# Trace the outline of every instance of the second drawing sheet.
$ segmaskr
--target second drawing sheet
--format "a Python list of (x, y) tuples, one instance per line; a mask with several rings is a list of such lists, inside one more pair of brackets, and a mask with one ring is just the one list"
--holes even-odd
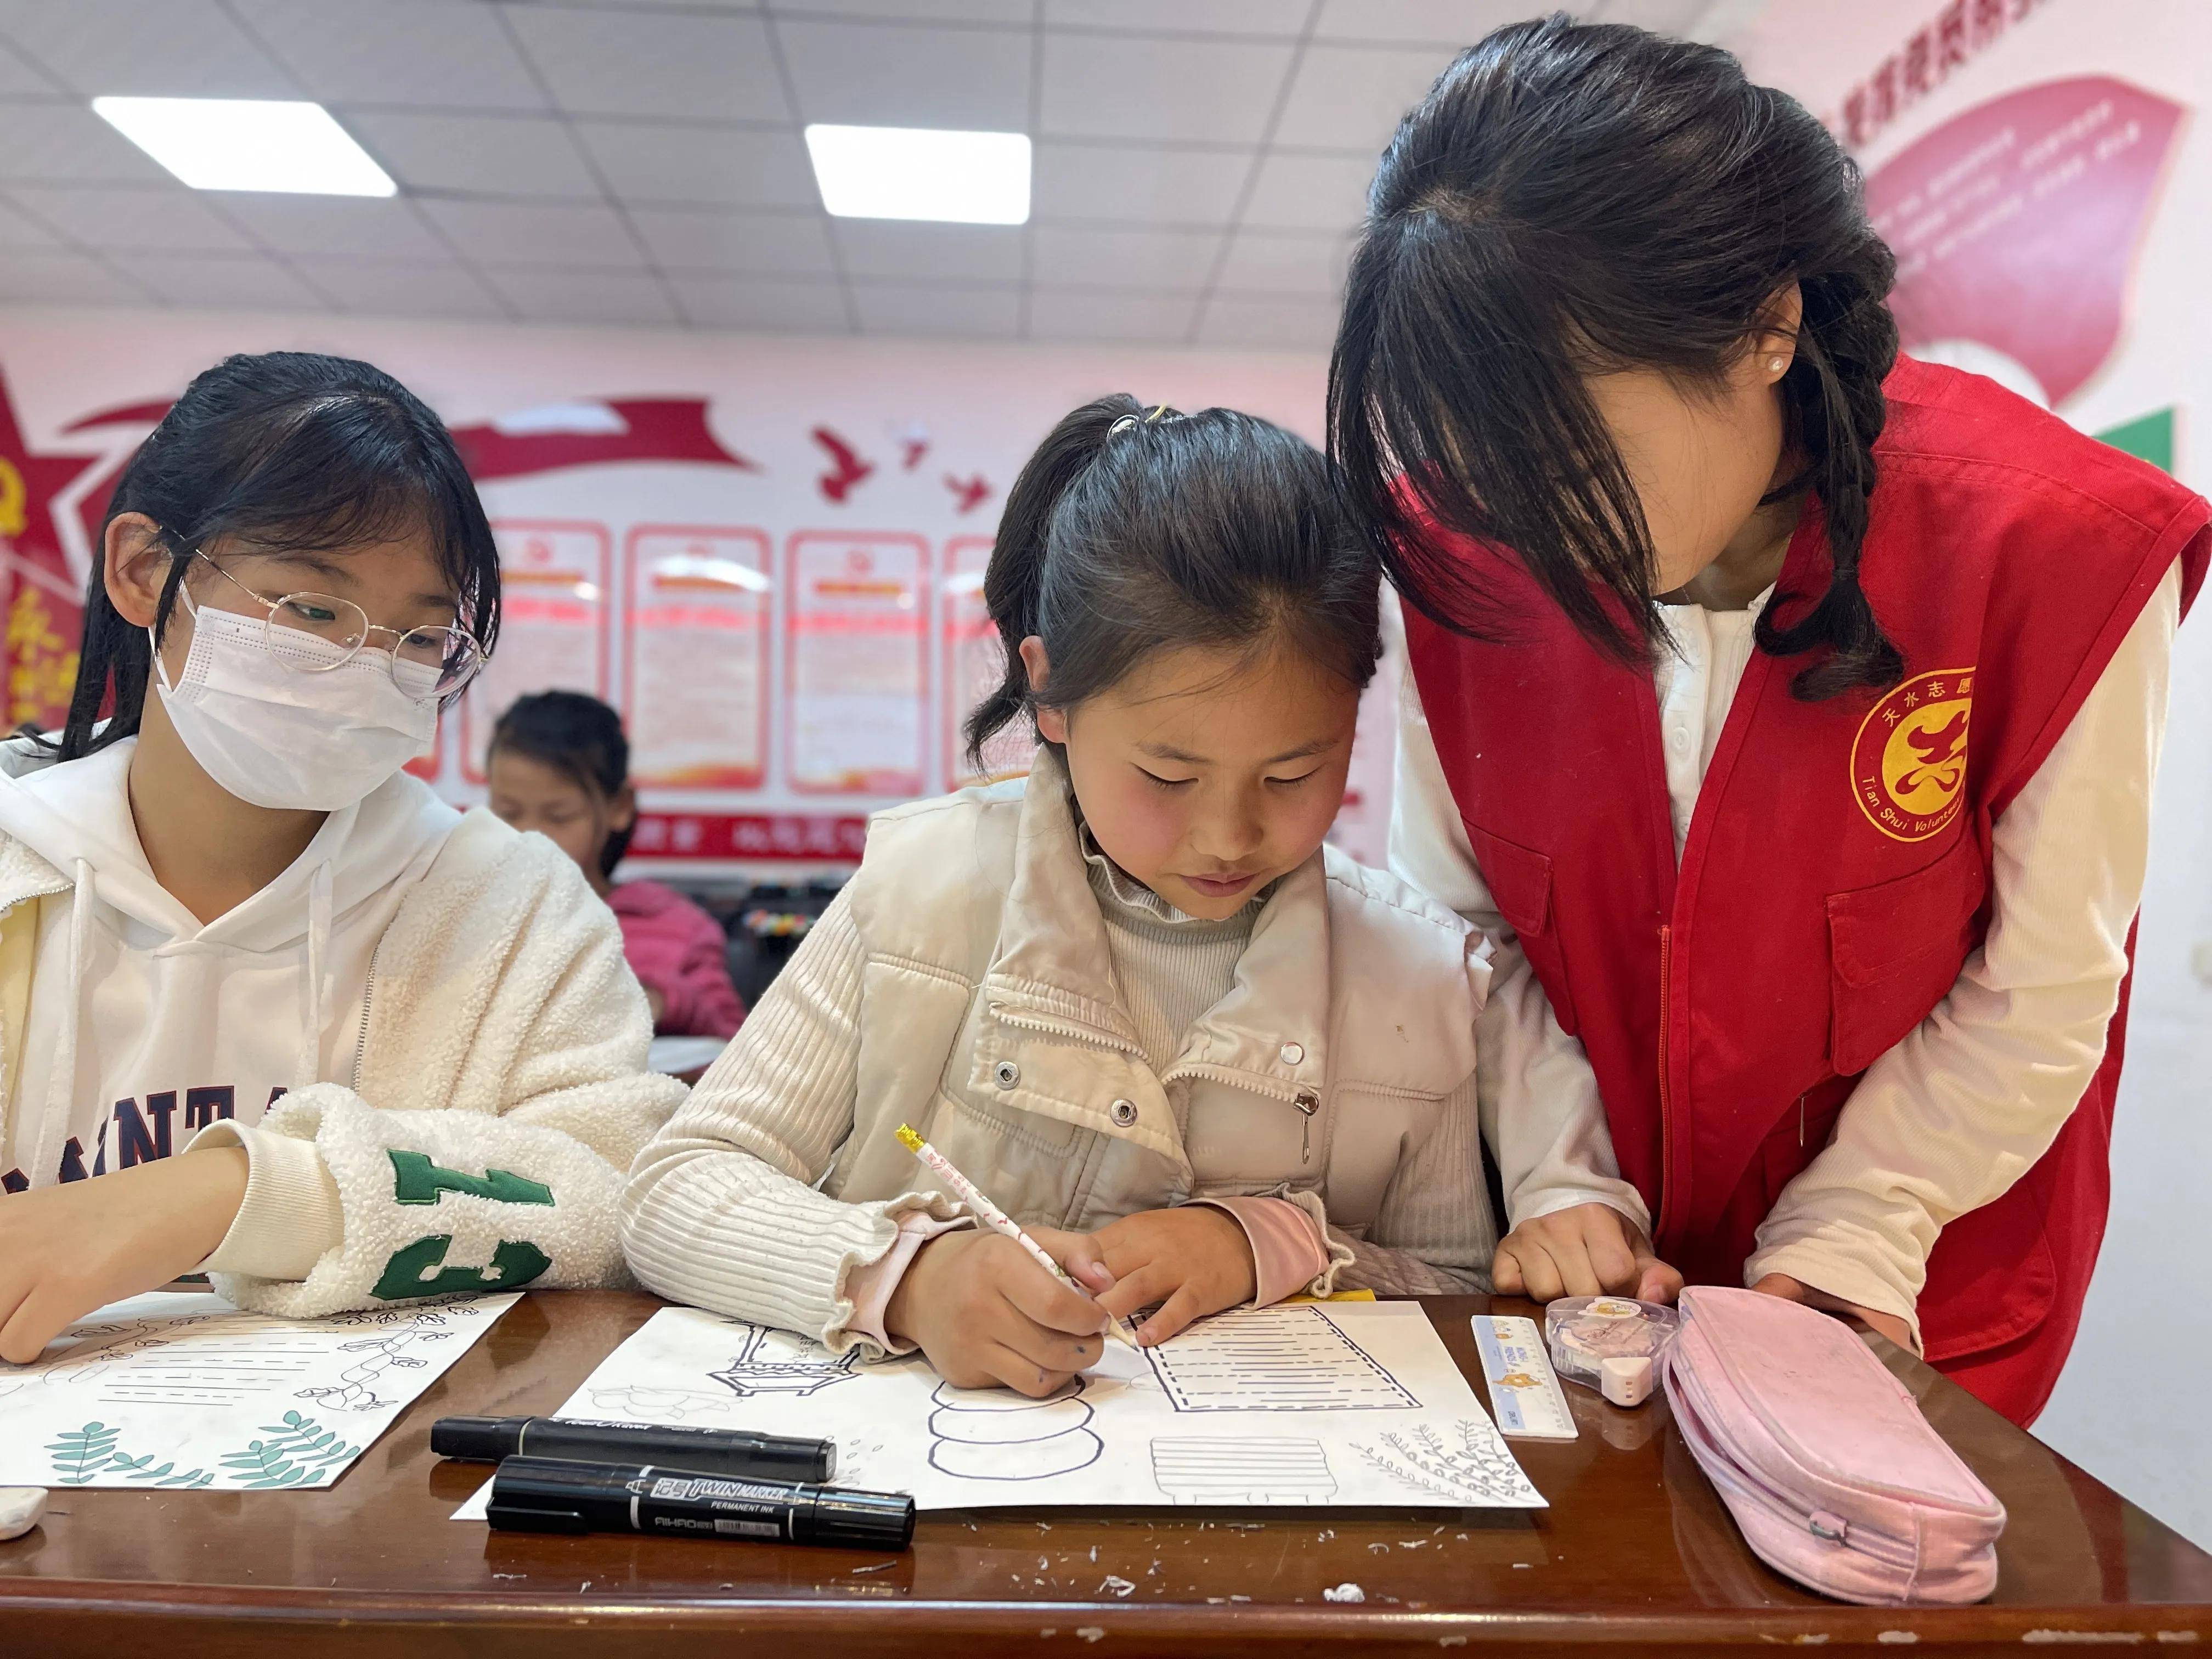
[[(866, 1366), (799, 1339), (695, 1309), (664, 1309), (596, 1369), (560, 1416), (732, 1428), (835, 1439), (840, 1485), (910, 1492), (922, 1509), (1137, 1505), (1540, 1508), (1544, 1506), (1417, 1304), (1347, 1303), (1235, 1310), (1203, 1322), (1144, 1355), (1114, 1343), (1102, 1364), (1048, 1400), (948, 1386), (919, 1358)], [(455, 1518), (481, 1518), (482, 1494)]]

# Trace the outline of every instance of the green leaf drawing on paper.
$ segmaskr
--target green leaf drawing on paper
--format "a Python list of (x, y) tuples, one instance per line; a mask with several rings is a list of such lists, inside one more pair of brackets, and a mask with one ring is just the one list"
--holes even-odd
[(53, 1443), (47, 1445), (59, 1484), (80, 1486), (89, 1481), (106, 1468), (114, 1454), (115, 1442), (120, 1431), (93, 1420), (77, 1430), (63, 1431)]
[(249, 1442), (245, 1449), (222, 1458), (222, 1466), (244, 1477), (243, 1484), (249, 1489), (295, 1486), (318, 1477), (332, 1466), (356, 1456), (364, 1448), (349, 1443), (313, 1419), (294, 1411), (286, 1411), (282, 1424), (263, 1426), (264, 1437)]

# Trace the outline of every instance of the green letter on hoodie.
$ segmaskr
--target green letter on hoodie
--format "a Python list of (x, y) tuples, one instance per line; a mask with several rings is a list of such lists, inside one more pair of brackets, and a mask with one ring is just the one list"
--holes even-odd
[(434, 1295), (514, 1289), (535, 1279), (550, 1267), (550, 1258), (527, 1241), (501, 1241), (486, 1267), (445, 1267), (427, 1279), (424, 1273), (441, 1263), (452, 1241), (450, 1235), (424, 1237), (392, 1255), (371, 1294), (386, 1300)]
[(416, 1152), (392, 1150), (388, 1154), (395, 1170), (395, 1200), (402, 1205), (432, 1205), (438, 1202), (443, 1191), (452, 1191), (499, 1202), (553, 1206), (555, 1200), (548, 1187), (503, 1170), (488, 1169), (481, 1178), (436, 1165), (428, 1157)]

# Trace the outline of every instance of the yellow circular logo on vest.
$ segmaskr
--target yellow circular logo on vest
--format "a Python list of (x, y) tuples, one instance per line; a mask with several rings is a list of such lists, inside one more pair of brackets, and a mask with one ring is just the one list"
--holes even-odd
[(1932, 836), (1949, 824), (1963, 805), (1975, 669), (1970, 667), (1924, 673), (1894, 688), (1868, 713), (1857, 732), (1851, 756), (1851, 793), (1875, 829), (1898, 841), (1916, 842)]

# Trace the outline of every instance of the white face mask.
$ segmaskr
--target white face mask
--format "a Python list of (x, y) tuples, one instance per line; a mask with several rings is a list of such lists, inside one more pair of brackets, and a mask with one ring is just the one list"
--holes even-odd
[[(439, 703), (416, 701), (395, 682), (387, 653), (366, 647), (345, 661), (343, 648), (303, 632), (267, 629), (263, 620), (197, 606), (179, 591), (195, 630), (179, 684), (171, 685), (156, 648), (154, 676), (167, 714), (189, 752), (214, 781), (242, 801), (268, 808), (334, 811), (360, 800), (433, 746)], [(436, 670), (403, 661), (397, 672), (422, 677), (425, 692), (436, 684)]]

